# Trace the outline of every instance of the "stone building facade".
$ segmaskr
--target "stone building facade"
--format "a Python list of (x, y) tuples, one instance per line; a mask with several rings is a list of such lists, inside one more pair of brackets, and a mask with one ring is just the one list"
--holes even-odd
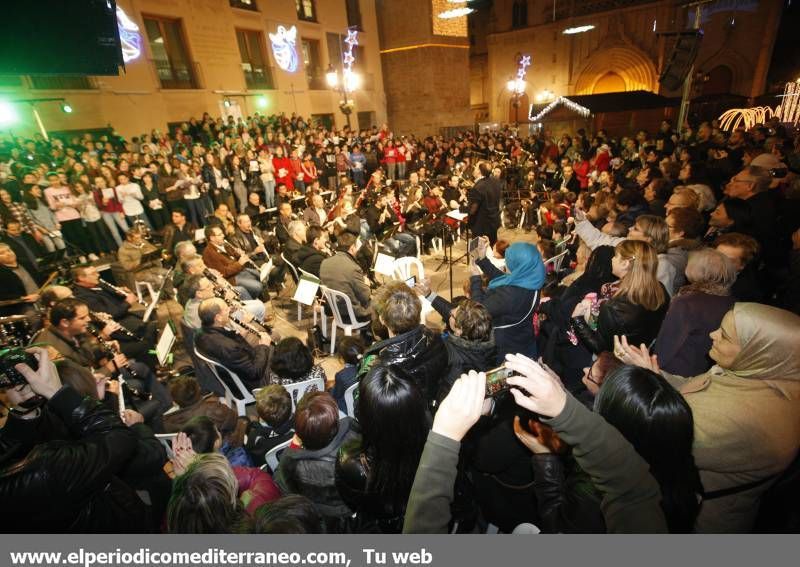
[[(354, 106), (351, 118), (353, 127), (368, 127), (386, 122), (386, 106), (375, 4), (372, 0), (116, 0), (137, 30), (126, 47), (135, 51), (137, 32), (139, 54), (127, 62), (125, 72), (117, 77), (0, 77), (0, 99), (17, 101), (64, 97), (74, 110), (67, 115), (53, 102), (36, 103), (36, 108), (49, 132), (112, 127), (127, 138), (208, 112), (213, 116), (261, 113), (292, 112), (342, 126), (346, 121), (338, 106), (342, 97), (328, 87), (324, 77), (329, 65), (340, 68), (347, 29), (355, 25), (360, 29), (353, 68), (362, 78), (362, 85), (353, 93)], [(28, 134), (38, 130), (28, 103), (16, 103), (21, 122), (11, 128), (13, 133)], [(278, 36), (278, 25), (287, 30), (296, 29), (294, 52), (286, 35)]]

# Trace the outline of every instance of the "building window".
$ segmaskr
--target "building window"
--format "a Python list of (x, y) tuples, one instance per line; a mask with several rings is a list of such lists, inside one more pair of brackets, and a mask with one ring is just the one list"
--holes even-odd
[(173, 20), (150, 17), (144, 17), (144, 22), (148, 37), (150, 49), (162, 89), (190, 89), (199, 88), (197, 77), (193, 63), (189, 60), (188, 53), (181, 26), (180, 20)]
[(528, 23), (527, 4), (527, 0), (515, 0), (512, 7), (512, 28), (516, 28), (527, 27)]
[(296, 4), (297, 15), (300, 20), (315, 22), (317, 21), (316, 13), (315, 0), (295, 0)]
[(321, 63), (320, 54), (320, 41), (311, 39), (302, 39), (302, 52), (305, 71), (310, 90), (323, 90), (327, 88)]
[(348, 27), (358, 29), (360, 32), (362, 29), (362, 21), (360, 7), (360, 0), (345, 0), (346, 10), (347, 15)]
[(262, 39), (261, 32), (246, 30), (236, 30), (237, 41), (240, 53), (242, 70), (244, 74), (246, 83), (248, 89), (274, 89), (274, 85), (272, 75), (268, 66)]
[(254, 11), (258, 11), (255, 0), (229, 0), (230, 6), (236, 8), (249, 10)]
[(81, 76), (40, 76), (36, 75), (30, 77), (31, 88), (37, 90), (88, 90), (97, 88), (89, 77)]

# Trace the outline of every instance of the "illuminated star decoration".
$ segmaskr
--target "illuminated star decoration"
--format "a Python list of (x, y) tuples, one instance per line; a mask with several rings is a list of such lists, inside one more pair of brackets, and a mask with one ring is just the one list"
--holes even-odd
[(116, 6), (116, 12), (117, 20), (123, 58), (123, 61), (126, 63), (137, 58), (141, 55), (141, 36), (138, 25), (130, 19), (120, 6)]
[(297, 70), (299, 60), (296, 47), (296, 39), (297, 31), (296, 26), (291, 26), (288, 30), (283, 26), (279, 25), (275, 34), (271, 33), (269, 35), (273, 52), (276, 62), (280, 68), (288, 72), (292, 73)]
[(531, 66), (531, 55), (525, 55), (521, 57), (517, 74), (518, 79), (523, 80), (525, 77), (527, 71), (527, 67)]
[(353, 53), (354, 46), (358, 45), (357, 30), (353, 29), (347, 29), (347, 38), (343, 40), (348, 47), (343, 56), (343, 66), (344, 88), (352, 91), (356, 83), (355, 77), (353, 76), (352, 67), (355, 61)]

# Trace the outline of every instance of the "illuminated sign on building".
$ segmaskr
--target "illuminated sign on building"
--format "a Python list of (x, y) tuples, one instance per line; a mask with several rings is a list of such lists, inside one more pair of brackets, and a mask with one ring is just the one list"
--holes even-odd
[(123, 61), (126, 63), (138, 58), (141, 54), (141, 44), (142, 40), (138, 25), (130, 19), (120, 6), (116, 6), (116, 13), (120, 38), (122, 49)]
[(293, 74), (298, 68), (298, 55), (296, 47), (296, 41), (297, 31), (296, 26), (291, 26), (288, 30), (283, 26), (278, 26), (276, 34), (269, 33), (269, 37), (271, 42), (273, 54), (278, 65), (282, 69)]

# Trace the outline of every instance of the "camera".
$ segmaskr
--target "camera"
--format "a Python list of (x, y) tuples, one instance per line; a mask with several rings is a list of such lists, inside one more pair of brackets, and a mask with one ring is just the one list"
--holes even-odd
[(0, 351), (0, 388), (7, 388), (22, 385), (27, 383), (26, 378), (13, 367), (18, 364), (26, 364), (31, 367), (34, 371), (38, 371), (38, 362), (34, 355), (29, 353), (22, 348), (7, 348)]

